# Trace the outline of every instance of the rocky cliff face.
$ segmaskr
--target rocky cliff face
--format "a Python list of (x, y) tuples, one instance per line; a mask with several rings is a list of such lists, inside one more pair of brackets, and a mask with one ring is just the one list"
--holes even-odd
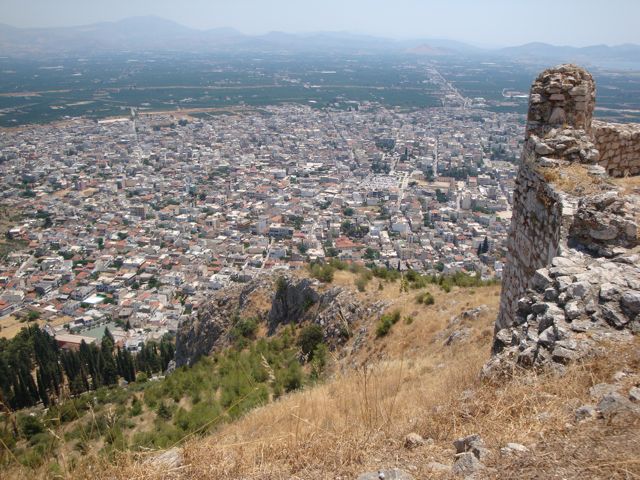
[(341, 287), (325, 288), (316, 280), (288, 275), (277, 277), (266, 274), (248, 283), (233, 286), (216, 293), (212, 298), (187, 320), (182, 323), (179, 329), (176, 342), (176, 366), (190, 365), (199, 358), (227, 345), (229, 341), (229, 333), (235, 318), (253, 316), (267, 323), (268, 334), (272, 335), (283, 325), (307, 322), (316, 323), (322, 327), (326, 344), (332, 349), (345, 342), (352, 334), (354, 324), (371, 317), (381, 315), (387, 305), (383, 302), (378, 302), (368, 305), (363, 305), (354, 300), (352, 292)]
[(350, 290), (339, 287), (333, 287), (321, 292), (319, 282), (307, 278), (299, 279), (292, 277), (282, 277), (278, 281), (268, 317), (269, 332), (273, 333), (279, 325), (294, 323), (310, 322), (318, 324), (323, 327), (326, 342), (332, 347), (342, 343), (352, 335), (353, 325), (357, 322), (372, 317), (381, 315), (387, 304), (379, 301), (369, 305), (361, 305), (355, 298)]
[(253, 280), (245, 284), (234, 285), (215, 293), (209, 301), (203, 305), (186, 320), (181, 323), (177, 332), (175, 360), (176, 366), (191, 365), (201, 357), (227, 344), (229, 331), (233, 324), (234, 319), (240, 316), (260, 315), (260, 309), (251, 301), (257, 297), (271, 294), (273, 280), (269, 277), (265, 276)]
[[(595, 100), (595, 85), (590, 74), (576, 66), (566, 65), (542, 72), (532, 86), (524, 151), (514, 194), (513, 216), (508, 245), (509, 251), (503, 282), (500, 313), (496, 321), (493, 350), (495, 355), (485, 369), (486, 375), (519, 365), (526, 367), (541, 364), (560, 365), (596, 352), (606, 340), (624, 341), (640, 331), (640, 261), (639, 250), (640, 195), (624, 193), (611, 176), (640, 171), (640, 138), (634, 135), (639, 126), (592, 123), (591, 117)], [(604, 139), (625, 139), (609, 146)]]

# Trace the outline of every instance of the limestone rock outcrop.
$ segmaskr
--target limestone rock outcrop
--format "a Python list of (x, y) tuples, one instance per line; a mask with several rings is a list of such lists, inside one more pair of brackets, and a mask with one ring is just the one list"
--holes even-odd
[(252, 295), (269, 295), (272, 287), (272, 279), (265, 276), (250, 281), (233, 285), (217, 292), (203, 305), (195, 312), (181, 322), (179, 326), (176, 339), (175, 365), (179, 367), (186, 365), (191, 365), (201, 357), (209, 354), (214, 350), (225, 345), (228, 340), (227, 335), (236, 317), (244, 313)]
[[(322, 327), (325, 341), (332, 349), (345, 342), (352, 334), (354, 323), (372, 317), (381, 315), (387, 306), (385, 302), (380, 301), (364, 305), (356, 299), (350, 290), (340, 287), (325, 288), (316, 280), (288, 275), (278, 276), (270, 274), (265, 274), (246, 283), (239, 283), (218, 291), (203, 305), (180, 324), (177, 335), (175, 361), (177, 367), (193, 364), (197, 359), (229, 344), (229, 334), (237, 318), (252, 316), (266, 322), (269, 335), (274, 334), (280, 326), (307, 322), (316, 323)], [(259, 308), (266, 303), (268, 308)]]

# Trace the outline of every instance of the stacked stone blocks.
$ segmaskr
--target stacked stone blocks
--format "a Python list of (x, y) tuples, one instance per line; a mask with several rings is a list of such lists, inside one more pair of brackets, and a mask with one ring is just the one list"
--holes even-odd
[[(560, 364), (577, 359), (595, 350), (598, 338), (626, 338), (633, 332), (640, 332), (640, 258), (634, 251), (639, 244), (640, 195), (623, 195), (605, 178), (637, 174), (640, 163), (638, 134), (640, 125), (618, 125), (591, 121), (595, 105), (595, 85), (591, 74), (574, 65), (564, 65), (543, 72), (534, 82), (531, 91), (525, 143), (514, 193), (513, 211), (499, 315), (496, 321), (493, 350), (495, 354), (487, 369), (506, 364), (528, 366), (549, 362)], [(590, 175), (603, 181), (593, 182), (601, 191), (587, 195), (565, 192), (546, 179), (545, 173), (573, 164), (579, 162)]]

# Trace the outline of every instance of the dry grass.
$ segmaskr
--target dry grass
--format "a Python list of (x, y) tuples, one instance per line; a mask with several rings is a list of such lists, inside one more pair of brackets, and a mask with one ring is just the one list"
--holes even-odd
[(586, 167), (579, 163), (573, 163), (557, 167), (540, 167), (540, 172), (545, 180), (560, 190), (566, 193), (579, 196), (600, 193), (607, 190), (609, 183), (598, 177), (590, 175)]
[[(0, 319), (0, 338), (10, 339), (14, 337), (19, 333), (21, 329), (29, 325), (33, 325), (37, 324), (41, 326), (48, 324), (53, 327), (57, 327), (73, 321), (71, 317), (63, 316), (52, 317), (51, 319), (46, 319), (42, 318), (28, 323), (17, 317), (12, 315), (10, 315)], [(23, 315), (26, 312), (22, 311)]]
[[(355, 478), (359, 472), (397, 466), (409, 471), (417, 478), (436, 478), (427, 465), (431, 460), (451, 464), (453, 455), (451, 441), (462, 434), (480, 433), (493, 453), (485, 475), (490, 478), (634, 478), (640, 474), (640, 465), (637, 453), (640, 442), (638, 419), (608, 424), (601, 419), (577, 425), (573, 421), (573, 409), (589, 400), (587, 392), (590, 385), (610, 380), (612, 373), (623, 367), (637, 369), (639, 365), (637, 344), (610, 352), (614, 355), (571, 367), (562, 379), (551, 374), (537, 375), (530, 372), (499, 385), (483, 383), (477, 377), (477, 367), (486, 359), (486, 353), (466, 344), (454, 349), (444, 358), (445, 366), (428, 358), (416, 362), (388, 361), (337, 377), (325, 385), (295, 394), (254, 412), (210, 437), (185, 444), (185, 466), (171, 471), (153, 471), (127, 456), (98, 478), (182, 478), (197, 479), (220, 478), (269, 479)], [(514, 441), (528, 445), (532, 453), (519, 457), (501, 457), (496, 451), (506, 443)], [(413, 431), (434, 439), (434, 443), (411, 451), (403, 447), (403, 436)]]
[(612, 179), (612, 183), (617, 186), (621, 188), (624, 195), (636, 194), (636, 195), (640, 194), (640, 176), (630, 176), (626, 177)]
[[(182, 478), (187, 479), (287, 479), (352, 478), (364, 471), (395, 467), (411, 472), (417, 478), (448, 478), (446, 474), (431, 472), (428, 465), (432, 460), (451, 465), (453, 458), (452, 440), (466, 434), (479, 433), (493, 453), (485, 472), (487, 478), (633, 478), (640, 476), (640, 461), (637, 454), (640, 441), (638, 417), (623, 422), (596, 420), (576, 425), (572, 416), (576, 407), (590, 402), (588, 388), (596, 383), (609, 382), (616, 371), (640, 372), (640, 351), (637, 339), (629, 345), (610, 345), (607, 355), (569, 367), (562, 379), (551, 373), (522, 372), (497, 384), (479, 380), (478, 372), (488, 358), (492, 323), (498, 306), (497, 286), (455, 291), (446, 294), (434, 288), (435, 306), (425, 307), (414, 304), (415, 291), (401, 294), (392, 290), (397, 284), (374, 293), (374, 284), (363, 296), (395, 297), (393, 306), (416, 314), (412, 324), (397, 323), (387, 338), (373, 340), (372, 326), (365, 346), (354, 356), (335, 360), (335, 365), (344, 367), (324, 384), (295, 393), (252, 412), (208, 437), (192, 439), (184, 444), (185, 465), (173, 469), (153, 468), (142, 461), (148, 454), (124, 454), (110, 462), (92, 456), (67, 478), (142, 479)], [(498, 452), (508, 441), (526, 444), (532, 452), (519, 457), (501, 457)], [(433, 443), (410, 451), (403, 447), (404, 436), (412, 431), (433, 439)], [(442, 342), (454, 330), (467, 330), (467, 337), (446, 347)], [(461, 311), (483, 303), (486, 309), (475, 318), (460, 318)], [(624, 389), (640, 378), (628, 376)], [(459, 321), (450, 321), (457, 314)]]

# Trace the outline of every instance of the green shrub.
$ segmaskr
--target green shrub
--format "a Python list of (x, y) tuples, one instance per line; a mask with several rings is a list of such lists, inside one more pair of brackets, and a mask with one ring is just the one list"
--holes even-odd
[(387, 335), (390, 331), (394, 324), (395, 324), (399, 321), (401, 316), (399, 311), (397, 309), (396, 311), (382, 315), (377, 325), (376, 330), (376, 336), (379, 338)]
[(394, 282), (400, 278), (400, 271), (393, 269), (389, 269), (381, 267), (373, 267), (372, 272), (373, 276), (390, 282)]
[(328, 351), (328, 347), (323, 343), (319, 343), (316, 347), (313, 352), (313, 358), (312, 363), (311, 376), (313, 379), (317, 379), (321, 377), (323, 373), (327, 363)]
[(387, 335), (391, 329), (393, 325), (393, 324), (389, 318), (381, 318), (377, 325), (376, 330), (376, 336), (378, 337), (382, 337)]
[(156, 412), (159, 418), (163, 419), (164, 420), (169, 420), (172, 418), (173, 414), (173, 409), (169, 406), (163, 401), (164, 402), (161, 402)]
[(356, 279), (355, 283), (357, 288), (359, 292), (365, 292), (369, 280), (364, 276), (361, 276)]
[(303, 354), (311, 361), (313, 358), (314, 351), (319, 344), (323, 342), (324, 336), (323, 330), (321, 326), (317, 324), (306, 325), (301, 331), (297, 343)]
[(310, 265), (310, 273), (312, 277), (317, 279), (324, 283), (332, 283), (335, 269), (332, 265), (328, 264), (315, 263)]
[(254, 317), (247, 318), (243, 318), (238, 320), (234, 326), (232, 332), (232, 337), (236, 338), (236, 339), (241, 337), (249, 339), (254, 338), (258, 328), (258, 320)]
[(283, 379), (283, 385), (286, 392), (290, 392), (301, 388), (302, 384), (302, 370), (300, 364), (296, 361), (291, 361), (288, 368), (285, 372)]
[(418, 294), (416, 297), (416, 302), (420, 304), (428, 305), (432, 305), (436, 302), (433, 296), (430, 292), (425, 292)]
[(336, 258), (332, 258), (331, 260), (330, 258), (329, 265), (333, 268), (339, 270), (345, 270), (349, 267), (347, 263)]
[(139, 401), (137, 397), (134, 397), (132, 401), (130, 412), (130, 416), (134, 417), (140, 415), (142, 412), (142, 402)]
[(45, 432), (45, 428), (43, 424), (40, 419), (34, 416), (28, 415), (21, 415), (18, 419), (18, 423), (19, 429), (22, 434), (26, 439), (30, 440), (32, 437)]
[(276, 290), (278, 294), (282, 294), (286, 291), (287, 287), (287, 281), (285, 277), (280, 276), (276, 281)]

